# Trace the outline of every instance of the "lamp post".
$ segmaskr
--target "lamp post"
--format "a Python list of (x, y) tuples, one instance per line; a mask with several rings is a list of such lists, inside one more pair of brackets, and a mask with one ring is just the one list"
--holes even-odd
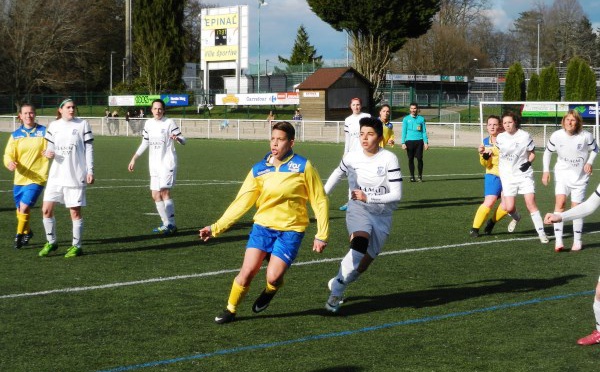
[(125, 72), (126, 58), (123, 58), (122, 63), (122, 82), (124, 85), (125, 81)]
[(270, 90), (270, 81), (268, 75), (268, 65), (269, 59), (266, 59), (265, 64), (265, 77), (267, 80), (267, 92), (271, 91)]
[(116, 53), (113, 51), (111, 51), (110, 58), (110, 87), (109, 92), (110, 90), (110, 95), (112, 95), (113, 85), (113, 55)]
[(261, 8), (269, 4), (264, 1), (266, 0), (258, 0), (258, 62), (257, 75), (258, 79), (257, 84), (257, 90), (259, 94), (260, 92), (260, 70), (261, 48)]
[(536, 72), (539, 76), (539, 72), (540, 54), (540, 26), (541, 20), (538, 19), (537, 24), (537, 61)]

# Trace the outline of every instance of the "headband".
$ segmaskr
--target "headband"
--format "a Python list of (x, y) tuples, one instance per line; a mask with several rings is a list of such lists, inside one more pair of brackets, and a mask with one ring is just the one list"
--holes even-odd
[(60, 103), (59, 108), (62, 108), (64, 104), (69, 102), (73, 102), (74, 101), (70, 98), (68, 98), (64, 100)]

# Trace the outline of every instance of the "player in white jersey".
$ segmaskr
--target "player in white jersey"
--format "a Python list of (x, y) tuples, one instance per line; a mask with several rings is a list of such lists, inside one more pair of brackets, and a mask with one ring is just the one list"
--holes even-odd
[(529, 211), (540, 241), (546, 245), (549, 241), (544, 231), (543, 221), (535, 200), (535, 186), (533, 175), (532, 163), (535, 158), (535, 145), (529, 133), (520, 129), (520, 124), (518, 116), (511, 112), (507, 112), (502, 117), (502, 122), (505, 132), (497, 135), (496, 145), (499, 150), (499, 173), (501, 180), (503, 191), (502, 199), (506, 211), (518, 222), (521, 217), (516, 211), (515, 201), (517, 193), (524, 195), (526, 206)]
[[(571, 220), (582, 219), (590, 215), (600, 207), (600, 184), (595, 191), (582, 203), (562, 213), (556, 212), (546, 214), (544, 220), (545, 224), (553, 224)], [(596, 286), (593, 306), (593, 310), (596, 322), (596, 326), (592, 333), (578, 340), (577, 344), (586, 346), (600, 343), (600, 278), (599, 278)]]
[(157, 210), (162, 221), (162, 225), (154, 229), (153, 232), (168, 235), (175, 233), (177, 229), (175, 222), (174, 204), (169, 191), (174, 186), (177, 172), (177, 157), (175, 147), (176, 142), (184, 145), (186, 141), (179, 128), (172, 119), (164, 117), (165, 103), (161, 99), (157, 99), (152, 102), (151, 110), (153, 118), (146, 121), (144, 126), (142, 142), (130, 161), (128, 168), (130, 172), (134, 171), (136, 160), (149, 148), (150, 189), (152, 197), (155, 202)]
[[(362, 100), (359, 98), (351, 98), (350, 107), (353, 113), (345, 119), (344, 126), (345, 141), (344, 154), (349, 152), (362, 150), (360, 139), (360, 119), (364, 117), (370, 117), (370, 114), (361, 112), (362, 108)], [(347, 203), (342, 206), (339, 209), (343, 211), (347, 210)], [(349, 192), (349, 199), (350, 195), (351, 190)]]
[[(570, 110), (562, 119), (562, 128), (552, 134), (546, 146), (543, 159), (543, 170), (542, 183), (547, 186), (550, 179), (550, 165), (552, 153), (557, 153), (557, 161), (554, 168), (555, 180), (555, 213), (564, 212), (567, 196), (571, 195), (571, 207), (578, 205), (585, 199), (586, 189), (592, 169), (593, 162), (598, 152), (597, 144), (592, 134), (583, 130), (582, 118), (576, 110)], [(582, 241), (583, 219), (574, 219), (573, 224), (573, 231), (574, 239), (571, 251), (578, 251), (582, 249)], [(555, 251), (559, 252), (564, 249), (563, 238), (563, 222), (554, 223)]]
[(57, 202), (63, 204), (70, 209), (70, 214), (73, 226), (72, 246), (66, 251), (65, 258), (80, 256), (83, 252), (81, 247), (83, 228), (83, 220), (81, 207), (86, 206), (86, 184), (94, 184), (93, 137), (90, 124), (85, 120), (75, 117), (76, 106), (72, 99), (68, 98), (61, 102), (58, 108), (57, 119), (49, 124), (45, 138), (49, 142), (44, 156), (53, 159), (50, 169), (48, 181), (43, 199), (43, 223), (47, 238), (47, 242), (38, 255), (44, 257), (58, 248), (56, 241), (54, 207)]
[(344, 176), (348, 176), (348, 182), (352, 191), (346, 215), (347, 228), (350, 235), (350, 249), (342, 260), (338, 274), (329, 281), (330, 295), (326, 304), (326, 310), (333, 312), (337, 312), (343, 299), (343, 294), (347, 286), (358, 279), (361, 274), (367, 270), (370, 265), (380, 252), (390, 232), (393, 212), (401, 198), (402, 192), (402, 178), (398, 159), (393, 153), (380, 147), (379, 144), (383, 137), (383, 130), (382, 123), (374, 118), (361, 118), (360, 123), (360, 138), (362, 151), (356, 151), (345, 154), (338, 168), (333, 171), (325, 186), (325, 191), (328, 195)]

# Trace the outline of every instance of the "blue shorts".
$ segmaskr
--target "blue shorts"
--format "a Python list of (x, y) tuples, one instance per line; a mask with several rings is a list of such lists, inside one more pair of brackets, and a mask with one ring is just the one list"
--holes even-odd
[(502, 184), (499, 176), (491, 174), (485, 174), (484, 181), (484, 196), (492, 195), (500, 197), (502, 192)]
[(291, 231), (281, 231), (268, 228), (255, 224), (254, 223), (252, 229), (249, 235), (249, 239), (246, 248), (256, 248), (282, 259), (289, 267), (295, 259), (299, 250), (304, 234), (299, 232)]
[(13, 192), (14, 200), (17, 208), (19, 208), (21, 203), (22, 203), (30, 207), (34, 206), (38, 198), (42, 193), (44, 186), (37, 184), (31, 184), (27, 185), (14, 185)]

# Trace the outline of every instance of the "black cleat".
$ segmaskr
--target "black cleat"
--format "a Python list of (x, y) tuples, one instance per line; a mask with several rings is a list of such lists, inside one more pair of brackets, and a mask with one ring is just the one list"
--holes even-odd
[(252, 311), (255, 313), (259, 313), (265, 310), (269, 305), (273, 297), (275, 296), (276, 292), (268, 293), (266, 293), (266, 290), (263, 290), (252, 306)]
[(23, 245), (28, 245), (33, 236), (34, 236), (33, 231), (30, 230), (28, 233), (24, 234), (23, 239)]
[(231, 312), (227, 309), (225, 309), (221, 314), (215, 317), (214, 321), (218, 324), (223, 324), (231, 322), (235, 319), (236, 313)]
[(25, 235), (26, 234), (16, 234), (14, 242), (14, 248), (17, 249), (21, 249), (24, 244), (23, 242)]
[(490, 218), (487, 223), (484, 229), (484, 233), (487, 235), (491, 235), (492, 233), (492, 231), (495, 225), (495, 221), (494, 223)]
[(469, 233), (470, 237), (476, 238), (479, 237), (479, 229), (473, 228), (472, 227)]

